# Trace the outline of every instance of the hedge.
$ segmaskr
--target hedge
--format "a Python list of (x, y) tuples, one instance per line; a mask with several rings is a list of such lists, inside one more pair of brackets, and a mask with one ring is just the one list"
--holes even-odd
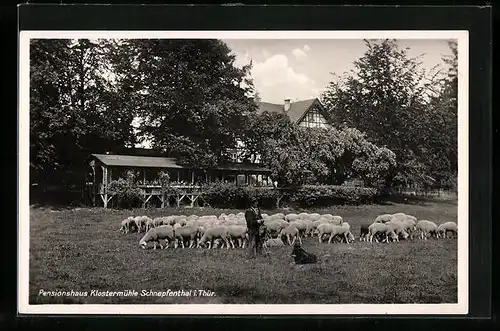
[(251, 197), (258, 198), (262, 207), (276, 207), (276, 197), (283, 195), (285, 199), (302, 207), (321, 206), (330, 205), (363, 204), (371, 203), (378, 199), (379, 191), (374, 188), (351, 187), (328, 185), (307, 185), (282, 191), (274, 190), (268, 188), (258, 187), (249, 187), (237, 186), (233, 184), (217, 183), (205, 185), (203, 192), (203, 199), (214, 207), (225, 207), (232, 206), (238, 208), (245, 208), (248, 204)]

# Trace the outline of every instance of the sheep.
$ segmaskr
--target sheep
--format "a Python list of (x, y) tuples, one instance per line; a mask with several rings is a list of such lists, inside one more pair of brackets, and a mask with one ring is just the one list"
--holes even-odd
[(447, 238), (447, 234), (448, 232), (452, 232), (453, 233), (453, 237), (456, 237), (458, 232), (457, 224), (454, 222), (453, 222), (449, 221), (451, 222), (446, 222), (442, 224), (439, 225), (437, 231), (438, 238), (442, 237), (443, 239), (446, 238)]
[(135, 227), (136, 225), (134, 218), (135, 217), (128, 217), (128, 218), (122, 221), (121, 223), (120, 232), (124, 234), (128, 234), (130, 232), (131, 228), (131, 227)]
[(267, 219), (265, 218), (269, 217), (269, 215), (265, 213), (261, 213), (261, 217), (262, 215), (263, 219)]
[(305, 234), (307, 230), (307, 225), (305, 222), (298, 220), (288, 223), (291, 225), (295, 227), (299, 230), (299, 236), (303, 237)]
[(305, 219), (307, 220), (302, 220), (300, 221), (306, 224), (306, 229), (305, 236), (312, 236), (313, 226), (313, 222), (310, 220), (309, 220)]
[(271, 237), (276, 238), (274, 237), (278, 236), (281, 230), (288, 226), (288, 224), (284, 224), (278, 221), (264, 221), (264, 225), (266, 226), (269, 233)]
[(374, 222), (375, 223), (386, 223), (390, 221), (393, 215), (389, 214), (384, 214), (377, 216)]
[(330, 236), (328, 242), (329, 243), (331, 243), (332, 239), (338, 235), (343, 237), (346, 241), (348, 244), (350, 239), (354, 240), (354, 238), (350, 231), (350, 225), (344, 222), (342, 226), (330, 224), (331, 228), (324, 228), (328, 231), (330, 231)]
[(405, 229), (406, 227), (404, 223), (403, 222), (395, 221), (390, 221), (384, 224), (388, 225), (392, 230), (393, 230), (398, 237), (398, 239), (401, 238), (405, 240), (408, 239), (409, 235), (408, 233)]
[(438, 228), (436, 224), (433, 222), (426, 220), (421, 220), (416, 224), (416, 228), (421, 231), (420, 232), (420, 238), (423, 239), (427, 240), (428, 235), (433, 235), (437, 236), (437, 232)]
[(154, 224), (154, 220), (149, 218), (146, 222), (146, 232), (155, 227)]
[(152, 220), (148, 217), (146, 216), (138, 216), (136, 217), (135, 218), (135, 222), (137, 226), (138, 230), (138, 233), (141, 233), (144, 228), (144, 232), (146, 232), (146, 225), (148, 221), (148, 220)]
[(313, 221), (313, 222), (320, 219), (321, 217), (322, 216), (318, 213), (311, 213), (313, 214), (309, 214), (309, 220)]
[(298, 214), (299, 220), (304, 220), (309, 219), (309, 213), (301, 212), (303, 213), (300, 213)]
[(369, 226), (372, 224), (370, 223), (365, 223), (361, 225), (360, 230), (360, 238), (359, 236), (360, 241), (367, 241), (369, 236)]
[(319, 225), (318, 224), (317, 231), (318, 235), (318, 239), (319, 243), (323, 243), (322, 239), (325, 234), (329, 234), (331, 235), (334, 230), (333, 229), (334, 225), (329, 223), (323, 223)]
[(244, 226), (233, 225), (227, 227), (229, 238), (229, 242), (233, 248), (234, 249), (235, 247), (233, 239), (238, 241), (238, 247), (245, 248), (247, 230), (246, 226)]
[[(156, 249), (156, 243), (158, 243), (161, 249), (168, 247), (171, 241), (175, 240), (174, 233), (172, 226), (167, 225), (163, 225), (158, 227), (150, 229), (141, 239), (138, 244), (144, 249), (146, 248), (148, 242), (153, 241), (154, 245), (154, 249)], [(162, 246), (160, 240), (164, 240), (166, 243), (165, 247)]]
[(293, 214), (288, 214), (285, 216), (285, 220), (289, 222), (298, 221), (299, 219), (299, 215), (295, 214), (291, 213)]
[[(392, 229), (391, 227), (385, 224), (379, 223), (374, 223), (369, 226), (369, 242), (373, 242), (373, 238), (376, 234), (381, 233), (379, 234), (385, 235), (385, 239), (383, 241), (389, 242), (389, 237), (394, 240), (398, 241), (398, 237)], [(376, 241), (378, 242), (377, 238)]]
[(175, 248), (179, 247), (178, 246), (178, 242), (180, 242), (183, 249), (184, 247), (185, 249), (184, 241), (187, 240), (189, 241), (189, 248), (195, 247), (194, 246), (197, 238), (198, 232), (198, 228), (194, 226), (185, 226), (177, 228), (176, 229), (174, 224), (174, 233), (176, 241)]
[(229, 249), (229, 241), (228, 236), (229, 238), (228, 229), (225, 227), (217, 227), (213, 228), (209, 228), (205, 229), (204, 233), (200, 240), (198, 241), (197, 248), (199, 248), (206, 243), (210, 247), (208, 248), (212, 248), (213, 244), (213, 241), (218, 238), (222, 239), (226, 245), (227, 249)]
[(341, 225), (343, 222), (343, 220), (341, 216), (332, 216), (332, 217), (329, 222), (334, 225)]
[(267, 248), (272, 247), (280, 247), (285, 245), (281, 238), (269, 238), (271, 239), (267, 239), (264, 243), (263, 246)]
[(179, 223), (175, 223), (173, 226), (173, 229), (176, 230), (182, 227), (183, 226)]
[[(279, 236), (284, 242), (283, 237), (286, 237), (287, 241), (290, 246), (293, 246), (297, 238), (299, 242), (302, 246), (302, 242), (301, 239), (299, 235), (299, 230), (294, 226), (292, 224), (281, 230)], [(290, 239), (293, 238), (293, 240)]]

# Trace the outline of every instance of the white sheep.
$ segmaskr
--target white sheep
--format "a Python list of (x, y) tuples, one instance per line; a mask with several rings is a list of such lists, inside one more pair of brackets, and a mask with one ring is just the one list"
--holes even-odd
[(392, 214), (384, 214), (377, 216), (374, 222), (375, 223), (386, 223), (390, 221), (393, 216)]
[(405, 240), (408, 239), (409, 235), (407, 231), (406, 232), (406, 227), (404, 223), (400, 221), (390, 221), (384, 224), (388, 225), (392, 230), (393, 230), (398, 237), (399, 239), (400, 237)]
[(138, 229), (138, 232), (141, 233), (144, 228), (144, 232), (146, 232), (146, 225), (148, 221), (148, 220), (152, 220), (148, 217), (146, 216), (139, 216), (135, 217), (135, 222)]
[(299, 230), (299, 236), (303, 237), (305, 234), (307, 230), (307, 224), (304, 222), (300, 220), (295, 220), (297, 221), (292, 221), (288, 224), (295, 227)]
[(154, 249), (156, 249), (156, 244), (157, 242), (162, 250), (164, 248), (159, 241), (164, 240), (166, 243), (165, 249), (168, 247), (171, 241), (175, 240), (174, 233), (172, 226), (167, 225), (163, 225), (158, 227), (150, 229), (141, 239), (138, 244), (144, 249), (146, 248), (148, 242), (154, 242)]
[(272, 247), (278, 247), (283, 246), (285, 245), (281, 238), (277, 237), (279, 238), (270, 238), (265, 241), (263, 245), (267, 248)]
[(189, 248), (190, 248), (194, 247), (196, 240), (198, 236), (198, 228), (194, 226), (186, 226), (175, 228), (175, 224), (174, 227), (174, 233), (176, 240), (175, 248), (179, 247), (178, 246), (178, 242), (180, 242), (183, 249), (185, 246), (184, 242), (187, 240), (189, 243)]
[(290, 213), (292, 214), (288, 214), (285, 216), (285, 220), (289, 222), (297, 221), (299, 220), (299, 216), (298, 214)]
[(217, 227), (213, 228), (206, 228), (200, 240), (198, 241), (197, 248), (199, 248), (206, 243), (207, 243), (210, 249), (211, 249), (213, 245), (213, 241), (218, 238), (222, 239), (226, 245), (227, 249), (229, 249), (229, 238), (228, 229), (225, 227)]
[(284, 237), (288, 240), (287, 241), (290, 246), (293, 246), (297, 238), (299, 242), (302, 246), (302, 242), (299, 234), (299, 230), (294, 226), (290, 225), (280, 231), (280, 233), (279, 237), (283, 240), (283, 236)]
[[(396, 241), (399, 241), (397, 236), (390, 226), (380, 223), (374, 223), (369, 226), (369, 242), (373, 242), (373, 237), (379, 233), (383, 235), (385, 235), (385, 239), (383, 241), (389, 242), (389, 238), (390, 238)], [(376, 238), (374, 239), (378, 242)]]
[(451, 222), (446, 222), (442, 224), (439, 225), (437, 231), (438, 237), (447, 238), (447, 234), (448, 232), (452, 232), (453, 236), (456, 237), (458, 232), (457, 224), (454, 222), (453, 222), (449, 221)]
[(229, 239), (229, 241), (233, 249), (235, 248), (234, 240), (237, 240), (238, 247), (245, 248), (245, 245), (247, 237), (247, 230), (246, 226), (245, 226), (232, 225), (227, 227)]
[(130, 231), (132, 226), (134, 226), (135, 228), (136, 224), (134, 219), (135, 218), (131, 216), (121, 222), (120, 232), (124, 234), (128, 234)]
[(343, 222), (343, 220), (341, 216), (332, 216), (330, 220), (329, 221), (331, 224), (336, 225), (341, 225)]
[(427, 240), (428, 236), (433, 236), (433, 235), (437, 237), (437, 232), (438, 228), (436, 224), (433, 222), (426, 220), (421, 220), (417, 222), (416, 227), (420, 232), (420, 238), (423, 239)]

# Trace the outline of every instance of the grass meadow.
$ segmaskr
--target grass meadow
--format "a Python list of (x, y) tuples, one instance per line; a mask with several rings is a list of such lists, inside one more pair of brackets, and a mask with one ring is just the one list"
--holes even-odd
[[(245, 250), (169, 248), (164, 250), (143, 250), (137, 245), (142, 234), (133, 233), (126, 235), (119, 233), (120, 221), (129, 216), (146, 215), (152, 218), (177, 214), (216, 215), (242, 211), (232, 209), (194, 208), (117, 210), (98, 208), (53, 209), (44, 207), (30, 207), (30, 245), (29, 278), (30, 304), (179, 304), (183, 303), (230, 304), (256, 304), (423, 303), (457, 303), (457, 239), (422, 241), (418, 240), (386, 244), (359, 242), (360, 224), (374, 219), (379, 214), (402, 212), (436, 222), (457, 221), (457, 204), (448, 202), (423, 202), (419, 204), (400, 204), (348, 206), (302, 210), (261, 210), (266, 213), (315, 212), (339, 215), (350, 224), (357, 241), (350, 244), (341, 243), (319, 244), (316, 237), (303, 239), (303, 248), (319, 257), (317, 264), (299, 266), (294, 264), (290, 246), (270, 248), (270, 254), (247, 262)], [(51, 297), (37, 295), (41, 289), (48, 291), (62, 290), (87, 291), (95, 290), (110, 291), (133, 290), (137, 291), (196, 290), (202, 289), (213, 291), (215, 296), (179, 297), (130, 296), (126, 297)]]

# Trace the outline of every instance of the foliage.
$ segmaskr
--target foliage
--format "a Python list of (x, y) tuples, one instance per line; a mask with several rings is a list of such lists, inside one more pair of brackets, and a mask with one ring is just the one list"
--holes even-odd
[[(451, 44), (454, 55), (451, 59), (446, 59), (451, 68), (445, 80), (446, 84), (439, 80), (440, 71), (423, 69), (419, 58), (410, 58), (406, 50), (400, 49), (395, 40), (366, 41), (367, 52), (355, 62), (355, 69), (330, 83), (322, 98), (328, 109), (332, 109), (335, 122), (344, 127), (352, 127), (366, 133), (367, 139), (378, 146), (386, 147), (395, 153), (397, 164), (392, 184), (405, 184), (410, 182), (424, 184), (429, 181), (429, 174), (435, 175), (439, 172), (445, 172), (451, 175), (456, 171), (456, 129), (457, 125), (456, 108), (456, 48)], [(356, 168), (369, 168), (356, 162)], [(388, 152), (379, 152), (380, 157)]]
[(109, 76), (110, 64), (109, 54), (114, 52), (114, 46), (110, 41), (45, 39), (30, 41), (30, 164), (34, 177), (55, 171), (80, 168), (89, 152), (98, 153), (133, 142), (134, 140), (131, 124), (134, 115), (122, 107), (120, 102), (121, 92), (118, 90)]
[(112, 203), (114, 203), (116, 207), (129, 208), (140, 206), (142, 203), (141, 194), (141, 190), (136, 186), (134, 182), (124, 178), (120, 178), (120, 179), (112, 181), (108, 184), (108, 192), (114, 195), (113, 199), (116, 200)]
[[(160, 149), (172, 156), (177, 157), (182, 164), (195, 164), (201, 167), (213, 166), (224, 158), (223, 152), (228, 148), (235, 146), (236, 133), (241, 130), (243, 113), (254, 111), (255, 105), (249, 95), (254, 90), (247, 76), (249, 65), (239, 69), (234, 66), (235, 57), (225, 43), (217, 40), (204, 40), (149, 39), (123, 41), (121, 46), (127, 54), (127, 59), (134, 59), (131, 63), (125, 62), (120, 65), (130, 71), (129, 76), (135, 77), (134, 88), (129, 95), (129, 103), (139, 110), (137, 115), (140, 119), (137, 129), (140, 136), (151, 141), (152, 147)], [(131, 77), (123, 77), (125, 81), (132, 81)]]
[(390, 175), (396, 165), (396, 157), (394, 153), (385, 147), (381, 148), (368, 141), (363, 133), (356, 129), (351, 128), (335, 129), (312, 129), (300, 127), (290, 121), (286, 115), (263, 113), (261, 114), (253, 114), (247, 117), (247, 130), (243, 139), (248, 151), (246, 157), (249, 161), (252, 155), (259, 154), (261, 158), (261, 162), (272, 170), (271, 178), (276, 178), (281, 186), (292, 186), (307, 183), (320, 183), (341, 184), (347, 179), (357, 177), (363, 179), (367, 185), (372, 185)]
[(363, 204), (374, 202), (378, 195), (378, 190), (374, 188), (353, 187), (329, 185), (304, 185), (293, 193), (290, 200), (297, 203), (301, 206), (306, 207), (325, 205)]

